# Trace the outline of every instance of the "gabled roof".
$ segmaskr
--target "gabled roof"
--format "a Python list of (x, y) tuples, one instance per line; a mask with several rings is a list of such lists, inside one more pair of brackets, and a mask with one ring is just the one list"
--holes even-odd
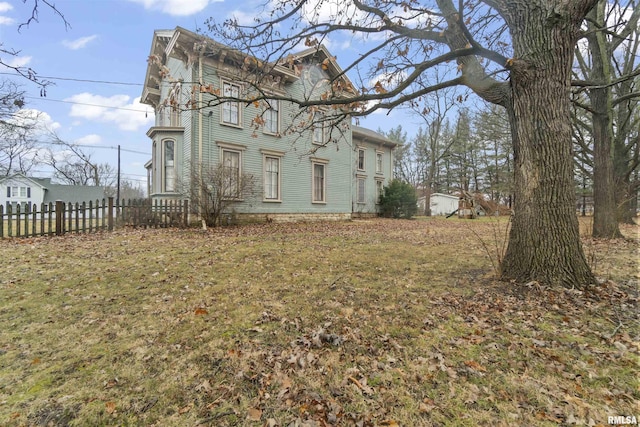
[(174, 57), (190, 65), (200, 58), (216, 59), (222, 62), (226, 61), (235, 63), (238, 68), (249, 70), (265, 66), (270, 74), (282, 78), (286, 81), (294, 81), (300, 77), (300, 73), (296, 66), (306, 60), (314, 59), (331, 78), (338, 78), (342, 81), (342, 89), (356, 92), (353, 85), (337, 63), (336, 58), (329, 53), (325, 46), (319, 45), (291, 55), (276, 63), (264, 63), (261, 59), (224, 45), (208, 37), (190, 31), (178, 26), (172, 30), (158, 30), (154, 31), (145, 79), (141, 102), (154, 105), (158, 104), (160, 100), (160, 82), (165, 78), (171, 78), (169, 71), (166, 66), (167, 58)]
[(51, 178), (44, 178), (28, 177), (20, 173), (0, 178), (0, 183), (14, 179), (18, 179), (24, 182), (28, 182), (35, 186), (42, 188), (44, 190), (44, 202), (53, 202), (57, 200), (61, 200), (65, 202), (77, 203), (93, 201), (104, 198), (104, 188), (100, 186), (71, 185), (55, 184), (51, 182)]
[(372, 142), (376, 143), (393, 148), (399, 145), (398, 143), (389, 139), (383, 135), (379, 133), (369, 129), (354, 125), (352, 127), (352, 135), (354, 140), (358, 139), (367, 142)]
[[(0, 178), (0, 183), (1, 183), (15, 179), (19, 179), (20, 180), (29, 182), (36, 186), (43, 188), (47, 188), (42, 178), (34, 178), (28, 177), (23, 174), (19, 173), (17, 173), (12, 175)], [(49, 181), (50, 183), (50, 178)]]

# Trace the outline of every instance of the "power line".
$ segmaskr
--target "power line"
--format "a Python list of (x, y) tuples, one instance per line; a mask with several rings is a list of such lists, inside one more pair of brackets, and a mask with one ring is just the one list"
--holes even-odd
[[(115, 146), (106, 146), (87, 144), (67, 144), (59, 142), (49, 142), (49, 144), (56, 145), (66, 146), (71, 145), (76, 147), (97, 148), (108, 149), (112, 149), (116, 150), (119, 148)], [(121, 147), (120, 150), (137, 154), (147, 155), (147, 156), (151, 155), (150, 153), (133, 150), (124, 148)]]
[(142, 110), (123, 107), (108, 106), (95, 104), (76, 102), (72, 101), (58, 100), (49, 98), (41, 97), (25, 96), (25, 98), (32, 99), (42, 100), (52, 102), (66, 103), (71, 104), (89, 106), (97, 107), (102, 108), (116, 109), (121, 110), (138, 112), (147, 114), (149, 110)]
[[(122, 85), (131, 86), (144, 86), (144, 84), (140, 83), (122, 82), (112, 81), (96, 80), (73, 78), (56, 77), (50, 76), (45, 76), (37, 75), (37, 77), (41, 79), (58, 80), (67, 81), (82, 82), (104, 84)], [(0, 75), (21, 76), (16, 73), (12, 73), (0, 72)]]

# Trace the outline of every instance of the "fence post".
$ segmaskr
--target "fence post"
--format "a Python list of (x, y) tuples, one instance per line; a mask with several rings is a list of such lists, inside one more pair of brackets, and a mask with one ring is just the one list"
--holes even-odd
[(188, 201), (186, 198), (183, 203), (183, 216), (184, 226), (185, 228), (188, 227), (189, 223), (188, 222)]
[(61, 236), (64, 232), (63, 228), (64, 226), (64, 202), (57, 199), (55, 207), (56, 227), (56, 235)]
[(108, 200), (108, 231), (113, 231), (114, 225), (114, 214), (113, 210), (114, 206), (114, 201), (113, 197), (109, 197)]

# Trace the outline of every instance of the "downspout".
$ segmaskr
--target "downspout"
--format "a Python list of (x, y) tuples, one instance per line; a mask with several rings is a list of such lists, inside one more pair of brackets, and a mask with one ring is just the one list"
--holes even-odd
[(350, 216), (352, 220), (355, 210), (354, 191), (354, 187), (357, 186), (357, 182), (354, 165), (355, 165), (353, 135), (352, 123), (349, 128), (350, 134), (350, 162), (349, 169), (351, 177), (350, 178), (350, 199), (351, 211)]
[[(203, 150), (203, 117), (201, 109), (203, 104), (203, 94), (199, 87), (198, 89), (199, 93), (198, 106), (197, 110), (199, 115), (198, 126), (198, 158), (199, 202), (199, 215), (202, 220), (202, 205), (203, 197), (202, 180), (203, 162), (202, 158)], [(199, 55), (198, 64), (198, 80), (200, 87), (203, 85), (202, 58), (202, 50)]]

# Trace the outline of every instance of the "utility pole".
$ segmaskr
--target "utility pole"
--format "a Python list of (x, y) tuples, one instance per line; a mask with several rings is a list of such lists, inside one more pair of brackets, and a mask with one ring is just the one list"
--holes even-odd
[(120, 200), (120, 181), (121, 165), (120, 148), (120, 144), (116, 147), (118, 148), (117, 155), (117, 193), (116, 198), (117, 204)]

